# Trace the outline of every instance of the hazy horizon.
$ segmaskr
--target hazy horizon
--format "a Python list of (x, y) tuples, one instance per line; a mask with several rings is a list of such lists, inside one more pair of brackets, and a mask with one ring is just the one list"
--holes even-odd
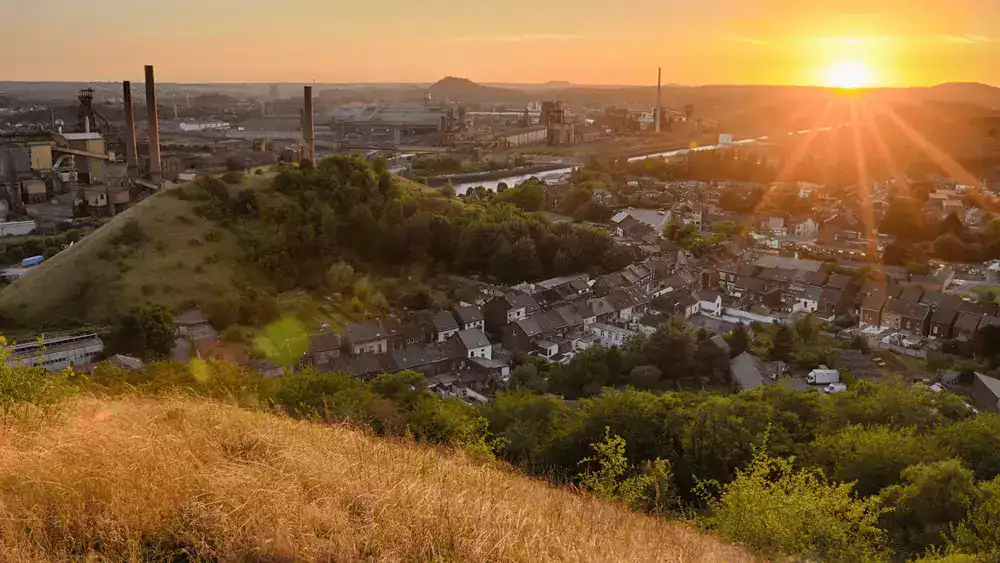
[[(0, 37), (0, 46), (20, 54), (5, 61), (5, 81), (142, 81), (142, 64), (156, 64), (160, 81), (175, 83), (431, 83), (444, 76), (461, 76), (480, 83), (533, 84), (557, 79), (585, 85), (646, 85), (655, 83), (655, 68), (663, 67), (663, 82), (681, 85), (808, 85), (923, 86), (949, 82), (1000, 83), (1000, 3), (993, 0), (957, 0), (946, 5), (937, 0), (847, 0), (828, 7), (786, 0), (705, 0), (696, 4), (669, 5), (651, 0), (623, 0), (612, 9), (597, 0), (535, 2), (510, 0), (502, 5), (476, 6), (449, 0), (433, 0), (417, 5), (396, 0), (375, 4), (335, 5), (317, 0), (303, 0), (292, 10), (276, 9), (273, 2), (261, 0), (177, 0), (169, 4), (120, 0), (95, 0), (83, 11), (68, 0), (48, 0), (17, 3), (3, 11), (10, 29)], [(81, 50), (89, 56), (73, 58)]]

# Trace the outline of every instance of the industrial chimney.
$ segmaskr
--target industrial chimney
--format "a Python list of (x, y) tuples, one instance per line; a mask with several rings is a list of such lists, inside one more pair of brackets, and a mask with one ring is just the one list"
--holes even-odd
[(655, 133), (661, 133), (662, 107), (661, 92), (662, 87), (661, 83), (662, 79), (662, 69), (658, 67), (658, 77), (656, 101), (656, 106), (654, 111), (655, 127)]
[(304, 86), (303, 132), (303, 136), (306, 144), (304, 157), (315, 163), (316, 154), (315, 139), (315, 132), (313, 108), (312, 86)]
[(155, 184), (159, 185), (162, 181), (157, 106), (155, 88), (154, 67), (150, 65), (145, 65), (145, 79), (148, 127), (149, 131), (149, 163), (150, 181)]
[(130, 177), (134, 177), (138, 176), (139, 166), (135, 128), (135, 120), (130, 81), (123, 81), (123, 92), (124, 108), (126, 123), (125, 137), (127, 170)]

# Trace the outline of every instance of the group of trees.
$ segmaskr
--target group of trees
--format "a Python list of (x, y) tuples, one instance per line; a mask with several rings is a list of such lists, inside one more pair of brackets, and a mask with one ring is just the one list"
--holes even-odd
[(260, 192), (248, 188), (234, 192), (224, 184), (214, 179), (200, 180), (182, 196), (205, 201), (197, 209), (237, 234), (250, 262), (266, 273), (278, 290), (321, 288), (328, 267), (341, 260), (360, 269), (399, 275), (414, 267), (447, 273), (486, 274), (501, 282), (513, 283), (583, 271), (598, 273), (618, 270), (632, 261), (631, 253), (613, 244), (607, 233), (579, 225), (555, 224), (522, 211), (544, 208), (544, 187), (530, 183), (498, 193), (494, 199), (474, 205), (459, 205), (439, 198), (401, 189), (386, 170), (378, 171), (361, 159), (337, 157), (324, 160), (314, 168), (285, 168), (278, 173), (274, 191)]
[(891, 200), (885, 216), (879, 226), (879, 232), (893, 236), (895, 243), (887, 248), (882, 259), (885, 263), (891, 265), (905, 265), (925, 262), (928, 254), (952, 262), (977, 263), (1000, 258), (1000, 221), (994, 219), (986, 223), (985, 228), (974, 230), (966, 228), (961, 218), (952, 212), (940, 221), (929, 220), (924, 213), (923, 204), (919, 199), (910, 197), (896, 197)]
[[(830, 395), (795, 391), (781, 386), (765, 387), (727, 397), (686, 392), (655, 393), (627, 388), (573, 401), (524, 389), (500, 394), (491, 406), (482, 407), (492, 435), (500, 438), (500, 456), (526, 471), (559, 482), (578, 479), (579, 464), (593, 455), (591, 444), (607, 443), (607, 435), (620, 438), (625, 459), (621, 478), (648, 479), (650, 463), (667, 463), (669, 478), (666, 488), (679, 506), (705, 513), (706, 523), (732, 539), (757, 548), (833, 561), (878, 560), (919, 556), (930, 549), (951, 549), (989, 557), (1000, 550), (996, 528), (984, 523), (1000, 506), (1000, 417), (989, 413), (976, 416), (959, 398), (900, 383), (858, 383), (845, 393)], [(634, 505), (634, 496), (621, 499)]]

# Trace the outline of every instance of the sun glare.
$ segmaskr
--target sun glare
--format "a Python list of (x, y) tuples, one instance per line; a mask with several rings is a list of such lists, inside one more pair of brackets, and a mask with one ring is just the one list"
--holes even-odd
[(870, 87), (874, 84), (873, 74), (870, 67), (866, 64), (854, 61), (846, 61), (834, 64), (826, 71), (825, 85), (831, 87), (850, 89)]

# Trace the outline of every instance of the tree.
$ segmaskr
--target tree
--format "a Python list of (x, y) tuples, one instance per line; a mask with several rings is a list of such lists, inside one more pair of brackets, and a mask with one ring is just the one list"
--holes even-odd
[(978, 488), (978, 499), (964, 521), (960, 523), (953, 529), (949, 542), (951, 548), (959, 552), (977, 555), (975, 561), (995, 561), (1000, 560), (1000, 528), (997, 524), (1000, 520), (1000, 477), (989, 481), (981, 483)]
[(758, 447), (748, 468), (738, 471), (735, 481), (721, 486), (721, 495), (717, 498), (708, 495), (705, 488), (701, 488), (712, 512), (705, 520), (706, 524), (730, 540), (743, 544), (754, 550), (802, 556), (806, 559), (839, 562), (873, 561), (880, 558), (886, 534), (878, 527), (878, 520), (885, 510), (877, 498), (859, 499), (854, 497), (851, 484), (841, 484), (828, 482), (820, 471), (813, 469), (796, 469), (791, 460), (769, 457)]
[(957, 235), (950, 232), (946, 232), (937, 237), (934, 242), (934, 251), (937, 256), (947, 261), (956, 262), (964, 262), (966, 250), (965, 245)]
[(769, 353), (771, 359), (775, 361), (779, 361), (790, 362), (794, 343), (794, 334), (791, 328), (783, 324), (777, 326)]
[[(627, 476), (630, 471), (628, 459), (625, 455), (625, 442), (619, 435), (612, 435), (609, 427), (605, 427), (604, 441), (590, 444), (595, 454), (584, 458), (580, 462), (586, 469), (578, 476), (583, 486), (599, 498), (619, 501), (634, 510), (668, 506), (672, 504), (671, 486), (672, 474), (668, 462), (658, 459), (646, 463), (645, 470), (637, 475)], [(591, 466), (597, 466), (596, 472)]]
[(148, 359), (162, 358), (169, 354), (174, 345), (175, 335), (173, 317), (168, 309), (162, 305), (148, 305), (150, 306), (133, 307), (120, 315), (112, 335), (113, 349), (119, 353), (133, 355)]
[(634, 368), (630, 371), (628, 379), (628, 384), (638, 389), (657, 389), (660, 387), (662, 374), (661, 370), (654, 366), (650, 365), (642, 365)]
[(978, 497), (973, 472), (963, 466), (959, 460), (949, 459), (932, 463), (921, 463), (903, 470), (901, 476), (902, 484), (891, 486), (879, 493), (883, 504), (894, 509), (882, 516), (882, 522), (899, 554), (910, 556), (919, 554), (942, 541), (946, 532), (961, 521)]
[(796, 332), (801, 340), (806, 343), (811, 343), (815, 342), (819, 334), (819, 330), (815, 323), (815, 317), (813, 313), (809, 313), (795, 323)]
[(964, 231), (964, 226), (959, 217), (952, 211), (940, 224), (939, 227), (939, 233), (943, 235), (946, 234), (952, 234), (960, 237)]
[(447, 199), (454, 199), (456, 196), (456, 191), (453, 185), (449, 182), (440, 188), (439, 192)]
[(937, 434), (937, 440), (952, 452), (974, 471), (977, 479), (988, 480), (1000, 477), (1000, 415), (989, 412), (981, 412), (976, 416), (970, 417), (940, 429)]
[(240, 172), (245, 171), (247, 167), (245, 159), (234, 156), (231, 156), (226, 159), (226, 170), (232, 172)]
[(816, 440), (812, 448), (811, 460), (825, 470), (826, 474), (841, 482), (856, 482), (857, 491), (863, 495), (871, 495), (888, 486), (898, 483), (902, 469), (919, 463), (941, 459), (943, 454), (937, 445), (914, 432), (913, 428), (895, 429), (884, 426), (867, 427), (853, 424), (836, 433), (824, 436)]

